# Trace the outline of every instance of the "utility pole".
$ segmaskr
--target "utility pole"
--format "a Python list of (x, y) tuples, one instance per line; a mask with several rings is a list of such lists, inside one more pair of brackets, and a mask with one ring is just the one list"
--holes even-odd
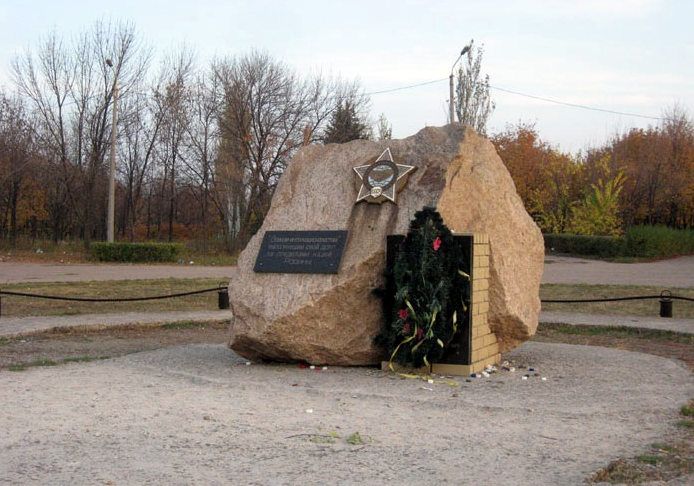
[(471, 43), (466, 46), (461, 50), (460, 54), (452, 66), (451, 71), (449, 78), (449, 123), (455, 123), (454, 97), (454, 71), (455, 67), (462, 57), (464, 55), (471, 49), (472, 40)]
[[(111, 136), (110, 156), (109, 179), (108, 209), (107, 220), (107, 241), (111, 243), (115, 241), (115, 184), (116, 162), (117, 121), (118, 116), (117, 111), (118, 94), (117, 71), (116, 72), (113, 87), (113, 106)], [(106, 62), (109, 67), (113, 66), (112, 61), (108, 58)]]

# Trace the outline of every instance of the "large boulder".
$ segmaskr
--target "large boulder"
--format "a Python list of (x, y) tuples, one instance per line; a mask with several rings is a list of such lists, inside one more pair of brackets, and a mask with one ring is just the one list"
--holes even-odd
[[(381, 302), (371, 291), (383, 284), (386, 235), (405, 234), (416, 210), (435, 205), (449, 228), (455, 232), (479, 232), (488, 234), (490, 241), (490, 326), (497, 335), (502, 351), (514, 347), (534, 334), (540, 309), (539, 290), (544, 251), (541, 233), (526, 211), (509, 174), (491, 143), (469, 128), (455, 124), (439, 128), (426, 128), (406, 139), (375, 142), (362, 140), (341, 144), (307, 146), (296, 154), (279, 182), (264, 224), (241, 254), (230, 284), (234, 316), (230, 331), (230, 348), (248, 358), (340, 365), (362, 365), (378, 363), (383, 357), (382, 351), (372, 343), (381, 326)], [(350, 231), (338, 274), (299, 274), (255, 273), (253, 269), (264, 233), (271, 230), (345, 230)], [(355, 203), (360, 183), (352, 168), (371, 163), (389, 146), (394, 162), (417, 166), (406, 186), (397, 196), (397, 205), (390, 202), (381, 204)]]

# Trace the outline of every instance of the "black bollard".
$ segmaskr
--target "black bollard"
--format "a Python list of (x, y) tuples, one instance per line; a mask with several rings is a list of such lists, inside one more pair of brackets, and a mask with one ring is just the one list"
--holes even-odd
[(218, 307), (220, 310), (229, 309), (230, 305), (229, 300), (228, 288), (220, 288), (218, 292)]
[(661, 297), (659, 301), (660, 303), (660, 317), (667, 318), (673, 318), (673, 302), (671, 298), (672, 293), (668, 290), (663, 290), (661, 293)]

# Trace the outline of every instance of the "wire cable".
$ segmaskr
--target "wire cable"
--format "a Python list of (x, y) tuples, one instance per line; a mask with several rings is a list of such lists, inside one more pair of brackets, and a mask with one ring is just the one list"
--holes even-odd
[(398, 87), (377, 91), (365, 93), (366, 96), (389, 93), (404, 90), (418, 87), (437, 83), (448, 80), (450, 78), (446, 77), (447, 78), (443, 78), (410, 85)]
[[(505, 88), (494, 85), (488, 85), (492, 89), (515, 95), (537, 100), (569, 107), (612, 114), (635, 117), (660, 121), (668, 120), (668, 118), (623, 111), (613, 110), (575, 103), (539, 96)], [(377, 91), (368, 92), (364, 94), (368, 96), (395, 92), (433, 84), (445, 81), (450, 78), (441, 78), (435, 80)]]
[(489, 85), (490, 88), (507, 93), (529, 98), (565, 106), (589, 110), (607, 113), (643, 118), (661, 121), (666, 119), (666, 118), (640, 114), (606, 109), (580, 104), (563, 101), (529, 94), (507, 89), (492, 85)]

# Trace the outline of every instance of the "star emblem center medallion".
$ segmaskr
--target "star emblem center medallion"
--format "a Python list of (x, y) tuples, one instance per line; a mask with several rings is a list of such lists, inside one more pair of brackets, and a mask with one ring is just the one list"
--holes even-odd
[(386, 148), (380, 156), (371, 164), (354, 167), (353, 169), (361, 181), (361, 185), (356, 202), (365, 201), (372, 203), (381, 203), (387, 200), (395, 203), (396, 195), (404, 186), (406, 183), (408, 175), (416, 169), (414, 165), (396, 164), (393, 160), (390, 148)]

